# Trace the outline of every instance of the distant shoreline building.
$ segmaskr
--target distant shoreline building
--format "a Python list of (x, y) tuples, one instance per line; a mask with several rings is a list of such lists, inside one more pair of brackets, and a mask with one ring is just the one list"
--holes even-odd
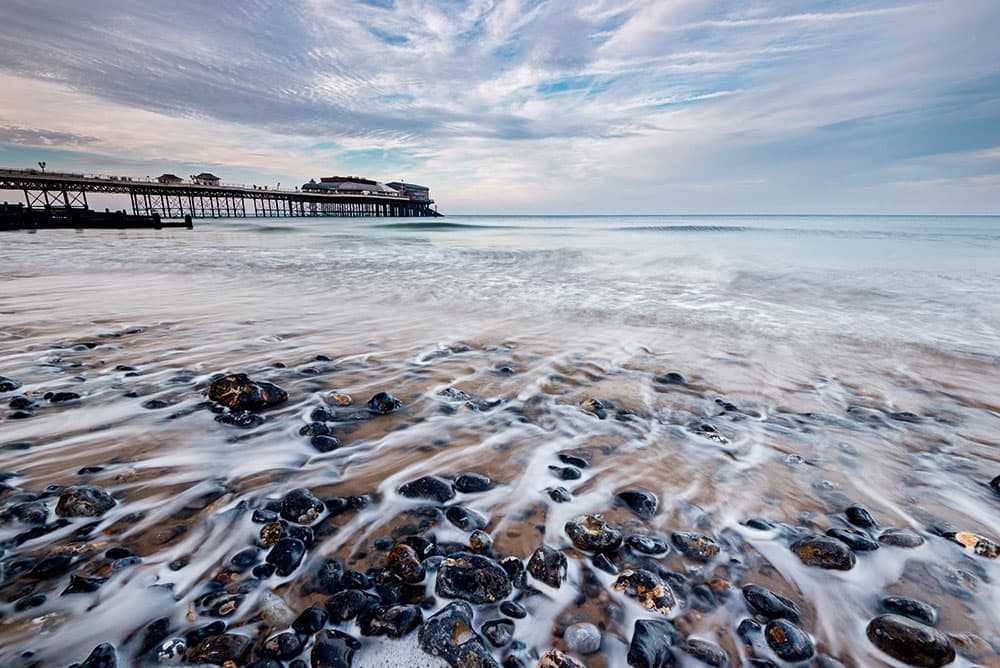
[(173, 174), (166, 173), (156, 178), (157, 182), (162, 184), (171, 185), (178, 185), (183, 183), (183, 179)]
[(190, 176), (192, 184), (210, 186), (219, 186), (221, 182), (220, 178), (210, 173), (204, 172), (197, 175)]
[(371, 195), (397, 197), (401, 196), (399, 191), (375, 180), (353, 176), (342, 177), (338, 176), (322, 177), (319, 182), (312, 180), (301, 187), (302, 191), (332, 194), (338, 193), (356, 195)]

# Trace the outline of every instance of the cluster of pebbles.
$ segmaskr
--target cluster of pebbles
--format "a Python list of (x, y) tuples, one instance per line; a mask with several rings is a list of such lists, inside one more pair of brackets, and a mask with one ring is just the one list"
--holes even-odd
[[(351, 516), (379, 502), (378, 493), (329, 498), (298, 487), (278, 498), (243, 502), (239, 507), (257, 528), (253, 541), (226, 558), (182, 617), (172, 613), (143, 624), (122, 643), (100, 642), (76, 668), (102, 668), (135, 664), (350, 668), (367, 643), (412, 638), (422, 652), (454, 668), (579, 668), (619, 643), (628, 665), (637, 668), (676, 666), (812, 666), (826, 668), (856, 663), (827, 653), (815, 640), (813, 625), (820, 611), (753, 580), (744, 555), (751, 551), (746, 536), (768, 534), (807, 568), (841, 573), (863, 568), (875, 551), (919, 549), (931, 540), (958, 546), (972, 559), (997, 560), (1000, 549), (990, 538), (943, 524), (920, 528), (883, 527), (861, 504), (846, 505), (828, 518), (833, 526), (822, 532), (815, 523), (792, 525), (748, 517), (739, 528), (713, 532), (691, 525), (662, 536), (649, 528), (661, 509), (655, 492), (631, 486), (608, 498), (605, 513), (583, 513), (564, 522), (561, 536), (546, 536), (524, 557), (498, 552), (490, 532), (491, 518), (459, 501), (492, 491), (500, 484), (483, 473), (465, 472), (449, 476), (427, 475), (401, 483), (395, 493), (414, 502), (413, 517), (376, 542), (369, 567), (362, 570), (331, 556), (311, 555)], [(52, 598), (98, 594), (107, 581), (143, 562), (127, 546), (102, 544), (91, 534), (100, 518), (125, 500), (96, 485), (51, 486), (37, 493), (16, 488), (13, 474), (4, 474), (0, 520), (19, 530), (0, 547), (0, 625), (24, 618)], [(961, 656), (985, 666), (1000, 666), (997, 648), (989, 640), (940, 628), (939, 608), (916, 598), (884, 594), (874, 602), (864, 635), (885, 656), (912, 666), (945, 666)], [(215, 377), (206, 391), (217, 422), (250, 429), (266, 420), (262, 413), (288, 400), (288, 392), (276, 385), (241, 373)], [(298, 433), (322, 454), (341, 448), (336, 423), (377, 419), (405, 408), (401, 400), (381, 391), (359, 407), (344, 393), (327, 393)], [(539, 600), (559, 600), (565, 591), (584, 614), (561, 616), (548, 647), (522, 640)], [(554, 504), (573, 503), (574, 495), (563, 483), (580, 479), (591, 463), (587, 452), (564, 452), (548, 471), (554, 483), (543, 491)], [(17, 393), (19, 382), (0, 376), (12, 420), (32, 417), (38, 401)], [(629, 420), (632, 415), (594, 397), (578, 407), (598, 419)], [(442, 394), (464, 410), (489, 411), (496, 405), (450, 387)], [(695, 621), (718, 613), (719, 637), (738, 640), (714, 642), (691, 632)], [(309, 606), (293, 612), (272, 591), (277, 585), (294, 587)], [(22, 553), (22, 546), (57, 531), (61, 539), (41, 552)], [(726, 443), (726, 436), (709, 423), (691, 427), (708, 442)], [(440, 521), (463, 533), (464, 541), (438, 540), (435, 528)], [(25, 651), (4, 665), (43, 666), (32, 651)], [(655, 379), (663, 386), (685, 386), (683, 376), (671, 372)], [(43, 397), (49, 404), (78, 400), (80, 396), (60, 391)], [(607, 518), (622, 509), (633, 519), (616, 523)], [(1000, 475), (988, 483), (1000, 499)], [(179, 559), (170, 569), (182, 570), (187, 564)]]

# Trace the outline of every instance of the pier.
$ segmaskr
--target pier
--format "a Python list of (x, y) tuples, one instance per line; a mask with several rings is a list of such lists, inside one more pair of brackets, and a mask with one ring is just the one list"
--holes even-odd
[(0, 169), (0, 190), (23, 191), (27, 209), (34, 210), (90, 211), (87, 193), (125, 194), (130, 198), (133, 215), (165, 219), (210, 218), (316, 217), (321, 216), (352, 217), (432, 217), (441, 215), (433, 207), (433, 200), (415, 198), (400, 192), (323, 192), (299, 190), (282, 190), (232, 185), (207, 185), (199, 183), (168, 183), (122, 177), (40, 172), (36, 170)]

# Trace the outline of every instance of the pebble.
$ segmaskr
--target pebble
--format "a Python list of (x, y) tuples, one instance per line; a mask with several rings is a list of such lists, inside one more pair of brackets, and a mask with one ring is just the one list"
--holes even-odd
[(281, 502), (280, 512), (282, 517), (289, 521), (304, 525), (313, 524), (325, 510), (325, 505), (306, 488), (296, 488), (287, 493)]
[(471, 551), (478, 554), (488, 555), (492, 550), (494, 541), (491, 535), (481, 530), (474, 530), (469, 538), (469, 546)]
[(445, 517), (454, 525), (463, 531), (469, 532), (483, 529), (488, 525), (489, 519), (484, 515), (471, 509), (461, 506), (450, 506), (445, 512)]
[(643, 554), (652, 555), (664, 554), (669, 551), (670, 547), (665, 538), (657, 536), (639, 535), (630, 535), (625, 542), (631, 549)]
[(310, 661), (312, 668), (348, 668), (352, 665), (354, 653), (361, 648), (361, 643), (354, 637), (344, 632), (334, 629), (328, 629), (316, 636), (316, 641), (310, 654)]
[(791, 551), (799, 557), (803, 564), (825, 569), (840, 570), (849, 570), (854, 567), (856, 560), (854, 553), (843, 543), (836, 539), (825, 536), (808, 536), (793, 543), (790, 547)]
[(683, 651), (703, 664), (717, 668), (726, 668), (729, 664), (729, 657), (725, 651), (717, 644), (709, 641), (695, 638), (688, 638), (679, 646)]
[(285, 537), (278, 540), (274, 545), (266, 557), (266, 561), (274, 566), (278, 575), (287, 576), (294, 572), (301, 562), (306, 550), (304, 542), (296, 538)]
[(898, 528), (889, 528), (879, 535), (878, 540), (882, 544), (895, 547), (906, 548), (914, 548), (920, 546), (925, 542), (924, 538), (909, 530)]
[(709, 561), (720, 553), (721, 549), (714, 539), (705, 535), (680, 532), (674, 532), (671, 536), (672, 541), (679, 551), (690, 559), (704, 563)]
[(1000, 546), (996, 543), (988, 539), (973, 533), (961, 531), (948, 536), (952, 541), (966, 548), (966, 550), (976, 555), (992, 559), (997, 559), (1000, 555)]
[(423, 623), (418, 634), (419, 647), (425, 652), (442, 659), (453, 668), (500, 668), (479, 636), (473, 630), (472, 624), (473, 612), (471, 606), (463, 601), (453, 601)]
[(60, 496), (56, 508), (56, 514), (65, 517), (100, 517), (116, 505), (115, 499), (104, 489), (94, 486), (82, 486), (78, 487), (67, 487)]
[(869, 624), (866, 631), (869, 640), (882, 651), (901, 662), (916, 666), (934, 667), (943, 666), (955, 660), (955, 651), (951, 641), (946, 635), (929, 626), (895, 614), (886, 614), (874, 618)]
[(551, 499), (557, 503), (568, 503), (573, 499), (572, 494), (564, 487), (559, 486), (555, 487), (546, 488), (545, 492), (549, 497)]
[(622, 546), (623, 535), (621, 530), (608, 525), (602, 515), (584, 515), (565, 523), (564, 530), (578, 549), (597, 552), (613, 552)]
[(527, 610), (521, 605), (513, 601), (504, 601), (500, 606), (500, 611), (504, 614), (514, 619), (523, 619), (528, 615)]
[(685, 378), (682, 374), (675, 372), (670, 372), (654, 377), (653, 381), (660, 384), (671, 385), (686, 386), (687, 382)]
[(801, 611), (794, 602), (757, 584), (747, 584), (741, 590), (747, 603), (752, 610), (770, 619), (784, 618), (793, 621), (798, 621), (801, 617)]
[(438, 595), (448, 598), (457, 598), (477, 604), (496, 603), (510, 595), (512, 588), (511, 582), (505, 570), (493, 560), (485, 556), (468, 553), (457, 553), (443, 560), (438, 571), (435, 591)]
[(671, 648), (676, 644), (678, 635), (672, 623), (664, 619), (640, 619), (635, 622), (633, 634), (628, 648), (627, 659), (628, 665), (634, 668), (666, 668), (676, 664)]
[(899, 596), (888, 596), (880, 599), (878, 607), (881, 612), (900, 615), (929, 626), (936, 626), (939, 619), (938, 611), (930, 605), (920, 600)]
[(853, 525), (859, 527), (869, 529), (878, 527), (877, 523), (869, 511), (865, 508), (859, 505), (853, 505), (846, 508), (845, 513), (849, 522)]
[(301, 653), (305, 645), (302, 637), (298, 634), (291, 632), (283, 632), (269, 638), (262, 643), (260, 653), (264, 658), (273, 658), (283, 660), (293, 659)]
[(602, 638), (600, 630), (593, 623), (581, 622), (570, 625), (564, 631), (563, 639), (568, 649), (573, 652), (586, 655), (595, 653), (600, 650)]
[(485, 622), (480, 629), (484, 637), (495, 647), (502, 647), (510, 643), (513, 638), (515, 630), (515, 624), (509, 620), (503, 619), (496, 619)]
[(75, 392), (67, 391), (58, 391), (60, 392), (48, 393), (46, 394), (46, 398), (52, 403), (64, 403), (77, 400), (81, 398), (81, 395)]
[(407, 498), (418, 498), (434, 500), (440, 503), (444, 503), (454, 498), (455, 492), (451, 482), (436, 476), (425, 476), (399, 486), (398, 493)]
[(1000, 494), (1000, 475), (998, 475), (992, 479), (989, 485), (996, 494)]
[(377, 393), (370, 398), (366, 405), (369, 411), (378, 415), (386, 415), (402, 408), (404, 403), (394, 397), (390, 393), (382, 391)]
[(334, 451), (341, 446), (341, 442), (335, 437), (328, 435), (317, 435), (310, 438), (310, 443), (314, 449), (322, 453)]
[(457, 476), (454, 481), (454, 486), (459, 492), (466, 493), (478, 493), (488, 491), (492, 486), (492, 480), (488, 477), (484, 475), (476, 473), (462, 473)]
[(348, 394), (337, 392), (329, 392), (323, 396), (323, 401), (329, 405), (341, 407), (350, 407), (353, 403), (353, 399)]
[(153, 650), (152, 655), (153, 661), (158, 664), (165, 665), (177, 665), (181, 663), (187, 651), (187, 646), (185, 641), (181, 638), (172, 638), (162, 642)]
[(582, 663), (558, 650), (552, 648), (540, 657), (536, 668), (587, 668)]
[(620, 573), (612, 586), (614, 590), (636, 599), (645, 609), (665, 615), (670, 614), (676, 606), (676, 599), (672, 590), (659, 576), (649, 571), (642, 569), (635, 570), (627, 569)]
[(425, 575), (425, 571), (415, 550), (410, 546), (403, 544), (397, 544), (390, 553), (387, 561), (390, 572), (404, 582), (414, 584), (422, 581)]
[(658, 497), (653, 493), (645, 489), (634, 488), (620, 492), (615, 496), (619, 500), (638, 516), (644, 519), (650, 519), (656, 514), (658, 507)]
[(223, 413), (215, 416), (215, 421), (232, 426), (244, 428), (250, 428), (261, 425), (265, 422), (265, 418), (249, 411), (235, 411), (230, 413)]
[(855, 551), (872, 551), (879, 549), (879, 544), (867, 534), (859, 530), (849, 529), (838, 527), (827, 529), (826, 535), (839, 540)]
[(311, 635), (323, 628), (327, 621), (328, 615), (323, 609), (316, 607), (309, 607), (300, 614), (292, 623), (292, 629), (299, 633), (306, 635)]
[(552, 473), (555, 476), (562, 480), (576, 480), (582, 477), (582, 473), (581, 470), (573, 466), (566, 466), (562, 467), (554, 465), (549, 465), (548, 468)]
[(423, 620), (422, 610), (417, 605), (394, 605), (378, 612), (367, 625), (367, 630), (363, 628), (363, 634), (371, 636), (385, 636), (396, 639), (404, 637), (419, 627)]
[(9, 392), (18, 390), (22, 387), (22, 383), (16, 380), (4, 376), (0, 376), (0, 392)]
[(580, 403), (583, 410), (594, 415), (603, 420), (607, 417), (607, 411), (613, 409), (613, 405), (609, 401), (593, 398), (589, 398)]
[(221, 665), (228, 661), (232, 662), (238, 665), (244, 662), (245, 657), (249, 654), (252, 643), (251, 639), (246, 636), (228, 633), (224, 633), (204, 638), (188, 651), (187, 657), (188, 661), (196, 663), (207, 663)]
[(235, 411), (258, 411), (287, 401), (288, 395), (286, 391), (274, 384), (264, 381), (257, 381), (242, 373), (228, 375), (216, 380), (210, 385), (208, 395), (211, 400), (221, 404)]
[(561, 551), (543, 544), (533, 552), (527, 563), (527, 570), (533, 578), (553, 588), (559, 588), (567, 573), (567, 558)]
[(776, 654), (785, 661), (794, 662), (804, 661), (813, 656), (814, 652), (812, 641), (806, 633), (792, 622), (784, 619), (776, 619), (768, 622), (764, 629), (764, 633), (767, 643)]
[(95, 647), (85, 660), (81, 663), (77, 664), (72, 664), (71, 668), (117, 668), (118, 663), (117, 659), (117, 655), (113, 646), (108, 643), (102, 643)]
[(334, 594), (327, 599), (324, 606), (331, 622), (337, 624), (354, 619), (360, 614), (378, 607), (379, 599), (372, 594), (354, 589), (348, 589)]

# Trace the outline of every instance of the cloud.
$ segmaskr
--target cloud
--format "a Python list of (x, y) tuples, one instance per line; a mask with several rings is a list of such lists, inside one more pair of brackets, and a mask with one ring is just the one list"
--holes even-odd
[[(1000, 6), (991, 0), (905, 2), (737, 0), (338, 0), (141, 3), (112, 0), (35, 2), (8, 0), (0, 34), (0, 84), (7, 93), (0, 109), (0, 144), (85, 150), (95, 155), (212, 164), (292, 182), (331, 171), (406, 172), (410, 179), (428, 181), (450, 209), (499, 210), (514, 201), (522, 210), (615, 210), (641, 202), (647, 211), (718, 207), (718, 193), (730, 192), (733, 205), (759, 211), (797, 204), (811, 211), (840, 204), (864, 184), (976, 178), (1000, 140), (1000, 49), (992, 33), (1000, 18)], [(628, 187), (612, 192), (604, 186), (626, 174)], [(942, 154), (966, 155), (968, 160), (930, 160)]]

